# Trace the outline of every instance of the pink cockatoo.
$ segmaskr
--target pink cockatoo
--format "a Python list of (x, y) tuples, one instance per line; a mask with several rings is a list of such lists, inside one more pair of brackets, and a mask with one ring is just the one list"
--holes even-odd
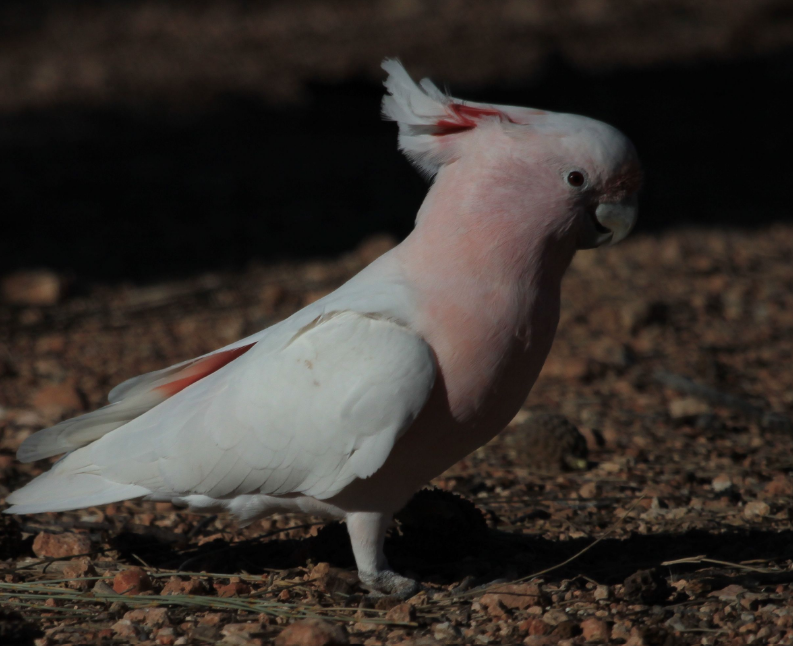
[(281, 322), (212, 353), (122, 383), (110, 392), (108, 406), (35, 433), (23, 443), (17, 455), (23, 463), (65, 453), (48, 471), (8, 497), (10, 514), (68, 510), (136, 498), (176, 503), (200, 511), (228, 511), (243, 523), (277, 512), (302, 512), (346, 521), (361, 582), (373, 592), (410, 596), (419, 584), (390, 570), (382, 546), (392, 517), (420, 487), (497, 434), (522, 406), (550, 350), (558, 321), (561, 278), (576, 251), (618, 241), (632, 229), (641, 174), (636, 152), (627, 138), (611, 126), (585, 117), (526, 108), (464, 102), (441, 93), (427, 78), (416, 84), (397, 60), (387, 60), (383, 115), (398, 123), (400, 150), (434, 181), (418, 213), (414, 230), (406, 239), (335, 291)]

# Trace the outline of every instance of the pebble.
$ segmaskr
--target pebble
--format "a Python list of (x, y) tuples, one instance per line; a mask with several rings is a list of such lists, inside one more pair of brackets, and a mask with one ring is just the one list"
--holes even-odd
[(344, 628), (319, 619), (311, 619), (293, 623), (282, 631), (275, 639), (275, 646), (341, 646), (350, 643), (347, 634)]
[(751, 501), (746, 504), (743, 511), (743, 516), (748, 519), (758, 519), (767, 516), (770, 512), (770, 508), (767, 503), (760, 501)]
[(694, 397), (685, 397), (672, 400), (668, 406), (668, 411), (671, 418), (675, 420), (679, 420), (696, 417), (700, 415), (706, 414), (711, 412), (711, 408), (706, 402)]
[(250, 594), (251, 589), (249, 585), (241, 580), (237, 577), (233, 577), (229, 583), (225, 585), (216, 583), (214, 587), (217, 592), (218, 596), (223, 598)]
[(585, 641), (590, 642), (604, 642), (609, 640), (610, 636), (610, 631), (607, 622), (594, 618), (589, 618), (583, 621), (582, 620), (580, 627)]
[(113, 589), (117, 594), (136, 595), (151, 591), (152, 587), (152, 583), (147, 573), (140, 568), (135, 567), (121, 571), (114, 577), (113, 584)]
[(0, 281), (0, 295), (3, 301), (10, 304), (36, 306), (47, 306), (56, 304), (62, 298), (63, 285), (59, 276), (52, 271), (43, 270), (30, 270), (16, 272), (3, 277)]
[(32, 548), (34, 553), (37, 557), (47, 557), (58, 558), (82, 555), (89, 553), (91, 549), (90, 539), (87, 535), (68, 532), (57, 534), (42, 532), (35, 537)]
[(770, 497), (788, 497), (793, 496), (793, 479), (783, 474), (778, 474), (764, 487), (764, 494)]
[(720, 493), (728, 490), (733, 487), (733, 483), (729, 476), (725, 474), (720, 474), (713, 479), (711, 483), (714, 492)]
[(414, 622), (416, 618), (416, 613), (415, 609), (411, 604), (403, 603), (392, 607), (386, 614), (386, 620), (391, 622), (406, 623)]
[(123, 618), (135, 623), (141, 623), (153, 628), (161, 628), (170, 624), (167, 608), (139, 608), (128, 611)]
[(496, 586), (495, 591), (482, 595), (478, 602), (488, 609), (492, 606), (499, 603), (509, 610), (524, 610), (531, 606), (535, 606), (542, 603), (543, 594), (538, 586), (531, 583), (503, 585)]

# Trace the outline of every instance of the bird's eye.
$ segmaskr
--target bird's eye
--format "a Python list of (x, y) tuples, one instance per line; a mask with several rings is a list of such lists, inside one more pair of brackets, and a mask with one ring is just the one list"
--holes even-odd
[(571, 171), (567, 176), (566, 180), (569, 185), (573, 187), (578, 188), (584, 185), (585, 181), (585, 177), (583, 173), (578, 171)]

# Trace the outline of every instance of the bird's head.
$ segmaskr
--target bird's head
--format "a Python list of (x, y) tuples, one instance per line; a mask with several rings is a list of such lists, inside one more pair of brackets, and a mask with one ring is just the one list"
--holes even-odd
[(385, 84), (389, 92), (382, 103), (385, 118), (399, 122), (399, 147), (429, 178), (451, 166), (463, 167), (482, 176), (495, 177), (499, 193), (509, 192), (512, 203), (531, 202), (532, 214), (547, 231), (570, 240), (578, 250), (592, 248), (624, 239), (634, 226), (637, 215), (637, 195), (642, 175), (636, 151), (630, 141), (618, 130), (602, 122), (582, 116), (518, 107), (466, 102), (448, 96), (426, 78), (416, 85), (398, 61), (386, 60), (382, 67), (390, 74)]

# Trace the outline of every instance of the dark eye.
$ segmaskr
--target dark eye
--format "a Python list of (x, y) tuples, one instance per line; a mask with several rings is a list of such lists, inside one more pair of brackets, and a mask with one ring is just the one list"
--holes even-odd
[(571, 186), (577, 188), (583, 186), (585, 182), (585, 178), (582, 172), (576, 171), (571, 171), (567, 176), (567, 183)]

